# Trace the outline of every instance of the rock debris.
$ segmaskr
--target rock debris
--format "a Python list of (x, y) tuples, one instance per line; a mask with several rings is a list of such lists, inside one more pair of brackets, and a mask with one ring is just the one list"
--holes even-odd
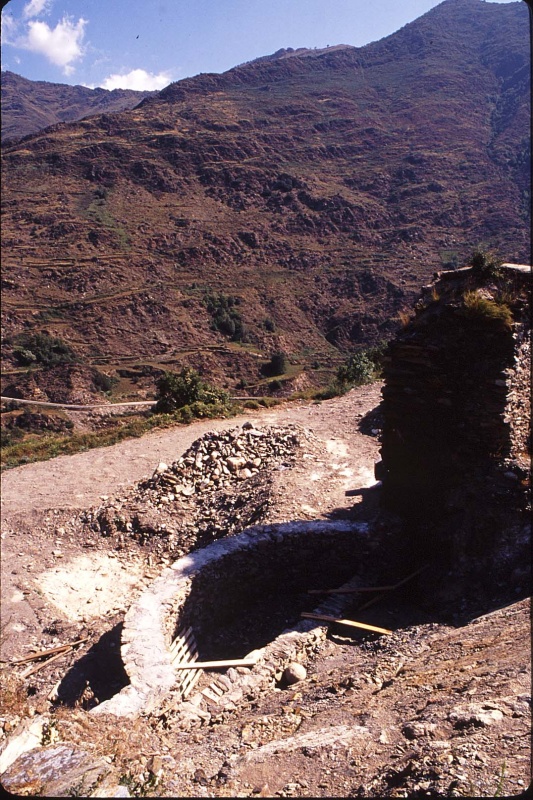
[(273, 473), (293, 467), (305, 449), (317, 450), (317, 440), (310, 431), (295, 425), (257, 427), (248, 420), (243, 426), (220, 432), (209, 432), (194, 442), (182, 456), (171, 464), (159, 463), (152, 476), (138, 483), (127, 497), (107, 500), (100, 508), (84, 513), (83, 520), (102, 535), (114, 537), (120, 549), (126, 536), (148, 544), (159, 554), (163, 552), (179, 557), (195, 547), (204, 546), (215, 539), (242, 531), (248, 526), (265, 520), (271, 501)]

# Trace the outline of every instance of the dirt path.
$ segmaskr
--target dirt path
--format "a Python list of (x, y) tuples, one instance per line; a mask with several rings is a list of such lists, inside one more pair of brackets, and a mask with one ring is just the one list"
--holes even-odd
[(154, 406), (155, 400), (143, 401), (133, 401), (114, 403), (75, 404), (60, 403), (44, 401), (40, 401), (18, 398), (12, 398), (4, 396), (0, 396), (0, 401), (25, 405), (29, 405), (41, 407), (48, 407), (75, 410), (92, 410), (97, 408), (101, 409), (103, 408), (108, 409), (112, 412), (115, 408), (138, 407)]
[(2, 515), (5, 522), (13, 515), (52, 508), (61, 509), (79, 509), (97, 503), (102, 495), (113, 495), (152, 473), (159, 462), (170, 463), (180, 456), (194, 441), (209, 431), (218, 431), (240, 425), (247, 420), (260, 424), (297, 424), (310, 429), (319, 438), (330, 442), (329, 450), (349, 458), (353, 466), (364, 460), (366, 468), (371, 467), (377, 448), (368, 446), (374, 442), (357, 430), (357, 415), (362, 416), (378, 404), (380, 399), (380, 384), (372, 384), (352, 391), (344, 396), (320, 403), (305, 403), (250, 412), (245, 415), (225, 420), (209, 420), (149, 433), (138, 439), (127, 440), (111, 446), (18, 467), (5, 472), (2, 477)]
[(2, 618), (5, 633), (1, 643), (2, 657), (18, 657), (31, 647), (53, 644), (53, 637), (42, 633), (59, 620), (66, 635), (68, 625), (87, 624), (95, 638), (108, 626), (109, 615), (122, 614), (153, 574), (148, 556), (135, 547), (116, 553), (113, 542), (101, 536), (95, 544), (85, 540), (76, 521), (76, 512), (101, 505), (103, 499), (120, 497), (141, 480), (151, 475), (160, 462), (172, 463), (207, 431), (222, 431), (250, 421), (258, 425), (297, 425), (310, 430), (319, 441), (318, 455), (283, 473), (283, 478), (271, 511), (271, 521), (318, 518), (345, 511), (360, 500), (346, 493), (374, 483), (373, 465), (378, 453), (378, 440), (359, 431), (357, 422), (380, 402), (380, 385), (374, 383), (323, 403), (302, 403), (255, 411), (232, 419), (200, 421), (190, 425), (161, 430), (111, 446), (14, 468), (2, 474), (2, 532), (1, 536)]

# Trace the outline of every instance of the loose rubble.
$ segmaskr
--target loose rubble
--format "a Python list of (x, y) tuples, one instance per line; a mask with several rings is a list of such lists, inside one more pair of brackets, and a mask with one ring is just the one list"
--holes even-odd
[(304, 432), (293, 427), (280, 427), (256, 428), (252, 422), (246, 422), (242, 427), (219, 433), (209, 433), (197, 440), (181, 458), (168, 467), (164, 464), (160, 464), (151, 479), (140, 485), (140, 489), (145, 491), (145, 498), (154, 505), (164, 505), (174, 501), (181, 495), (185, 497), (226, 488), (234, 488), (236, 484), (255, 475), (262, 469), (283, 465), (287, 467), (294, 458), (295, 451), (304, 436)]
[(82, 514), (82, 520), (104, 536), (115, 537), (118, 549), (124, 544), (125, 537), (134, 538), (142, 544), (149, 543), (156, 553), (169, 553), (175, 559), (198, 546), (203, 546), (220, 537), (240, 532), (250, 525), (263, 521), (271, 503), (270, 494), (273, 472), (291, 468), (296, 462), (305, 442), (306, 450), (318, 448), (317, 441), (311, 432), (298, 426), (267, 426), (259, 428), (249, 421), (242, 426), (221, 432), (209, 432), (194, 442), (184, 455), (170, 465), (161, 461), (149, 479), (140, 482), (127, 497), (110, 500), (101, 507)]
[(304, 680), (307, 676), (307, 672), (305, 668), (302, 664), (295, 662), (291, 662), (285, 669), (283, 673), (283, 678), (288, 685), (291, 685), (300, 681)]

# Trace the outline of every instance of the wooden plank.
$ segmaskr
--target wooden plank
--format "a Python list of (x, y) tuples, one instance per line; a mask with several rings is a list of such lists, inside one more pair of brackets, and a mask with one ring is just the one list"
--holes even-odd
[(184, 701), (195, 686), (199, 679), (202, 674), (202, 670), (198, 669), (199, 670), (193, 671), (185, 672), (185, 676), (181, 686), (182, 698)]
[[(198, 681), (203, 672), (199, 669), (194, 670), (185, 671), (181, 680), (181, 687), (182, 699), (185, 699), (192, 690), (192, 689)], [(196, 662), (198, 658), (198, 651), (193, 637), (190, 646), (188, 661)]]
[(198, 661), (190, 663), (182, 663), (174, 665), (175, 669), (181, 670), (194, 669), (213, 669), (230, 667), (235, 666), (239, 666), (252, 667), (256, 665), (257, 661), (254, 659), (229, 659), (231, 660), (208, 661), (202, 662)]
[(192, 630), (189, 628), (183, 634), (179, 634), (170, 646), (170, 651), (172, 655), (172, 661), (177, 661), (180, 657), (184, 657), (188, 654), (196, 650), (196, 644)]
[(219, 699), (220, 701), (220, 696), (215, 695), (211, 690), (211, 687), (209, 687), (201, 691), (202, 696), (203, 695), (210, 705), (218, 705)]
[(59, 653), (65, 652), (74, 647), (87, 641), (89, 637), (85, 637), (85, 638), (77, 640), (71, 643), (40, 651), (28, 656), (12, 661), (11, 664), (20, 664), (39, 659), (40, 658)]
[(175, 647), (182, 642), (188, 643), (194, 641), (194, 637), (192, 628), (188, 627), (187, 629), (181, 630), (178, 633), (176, 637), (170, 646), (171, 651)]
[(416, 576), (426, 569), (430, 565), (426, 564), (416, 570), (405, 578), (394, 584), (394, 589), (398, 588), (403, 585)]
[(403, 585), (424, 570), (429, 565), (425, 565), (420, 568), (395, 584), (375, 587), (359, 587), (349, 588), (327, 589), (320, 590), (318, 589), (309, 589), (307, 594), (347, 594), (365, 592), (380, 592), (391, 591), (396, 589)]
[(342, 619), (326, 615), (302, 612), (301, 617), (309, 619), (319, 620), (327, 622), (340, 624), (350, 626), (384, 634), (392, 634), (391, 630), (363, 623), (356, 622), (351, 620)]
[(177, 661), (181, 662), (187, 658), (189, 654), (189, 649), (186, 643), (180, 642), (176, 647), (171, 653), (171, 659), (173, 663)]
[(214, 695), (219, 698), (224, 694), (224, 688), (215, 682), (214, 682), (209, 685), (205, 691), (211, 692)]
[(190, 671), (184, 672), (179, 682), (179, 688), (183, 701), (188, 695), (198, 681), (202, 673), (201, 669), (196, 669), (193, 664), (198, 658), (198, 651), (192, 628), (189, 627), (180, 631), (175, 639), (170, 646), (171, 657), (172, 663), (184, 661), (192, 664)]
[[(403, 585), (426, 569), (427, 569), (429, 565), (425, 564), (395, 584), (394, 583), (393, 590), (398, 588)], [(373, 598), (362, 605), (358, 607), (358, 611), (366, 609), (375, 604), (381, 600), (384, 595), (381, 594)]]
[(336, 589), (326, 589), (322, 590), (316, 589), (309, 589), (308, 594), (347, 594), (364, 592), (390, 591), (397, 587), (394, 585), (388, 585), (390, 586), (372, 587), (342, 588)]
[(24, 678), (28, 677), (33, 674), (34, 674), (51, 663), (55, 661), (66, 654), (67, 650), (62, 650), (61, 652), (57, 653), (47, 660), (27, 669), (21, 673), (21, 677)]

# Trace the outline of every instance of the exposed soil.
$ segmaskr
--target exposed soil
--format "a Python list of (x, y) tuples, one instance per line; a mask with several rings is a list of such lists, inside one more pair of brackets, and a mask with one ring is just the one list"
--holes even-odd
[[(78, 791), (109, 796), (120, 780), (132, 794), (163, 796), (469, 796), (520, 793), (530, 780), (530, 628), (527, 601), (486, 609), (443, 608), (438, 616), (409, 583), (367, 610), (353, 610), (351, 617), (393, 629), (392, 635), (380, 637), (331, 626), (328, 639), (306, 663), (307, 679), (291, 687), (282, 685), (188, 733), (175, 728), (172, 716), (159, 712), (134, 720), (90, 716), (86, 711), (128, 683), (119, 658), (120, 632), (125, 609), (175, 553), (164, 537), (104, 533), (94, 522), (100, 512), (115, 506), (126, 520), (143, 482), (161, 462), (171, 464), (206, 432), (227, 430), (251, 420), (256, 426), (295, 426), (305, 433), (292, 459), (250, 477), (234, 492), (244, 510), (261, 507), (263, 522), (340, 517), (365, 520), (382, 529), (397, 523), (380, 513), (372, 466), (378, 457), (380, 385), (374, 384), (322, 403), (301, 403), (252, 412), (240, 418), (202, 422), (155, 432), (117, 445), (9, 470), (2, 478), (2, 658), (6, 664), (1, 730), (0, 759), (7, 743), (31, 718), (51, 721), (40, 741), (49, 748), (62, 742), (89, 753), (93, 764), (99, 764), (99, 777)], [(75, 786), (57, 775), (28, 782), (30, 752), (10, 765), (1, 778), (5, 787), (23, 793), (67, 795)], [(87, 638), (83, 643), (32, 675), (22, 676), (37, 661), (12, 666), (11, 662), (32, 652)], [(370, 571), (399, 580), (406, 573), (394, 575), (388, 553), (378, 553)], [(181, 524), (201, 520), (199, 499), (179, 507)]]

